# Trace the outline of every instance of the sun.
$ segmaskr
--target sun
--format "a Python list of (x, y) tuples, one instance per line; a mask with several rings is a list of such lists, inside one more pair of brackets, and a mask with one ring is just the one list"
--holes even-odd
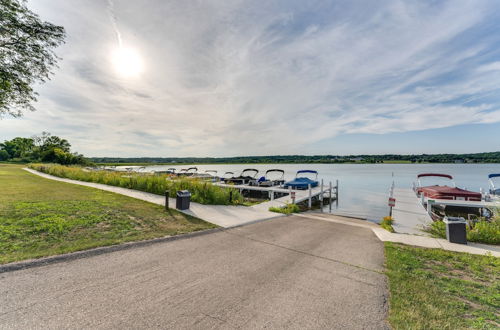
[(112, 57), (112, 61), (116, 72), (120, 75), (126, 77), (135, 77), (141, 74), (144, 69), (144, 65), (141, 57), (139, 53), (135, 49), (131, 48), (124, 47), (120, 47), (113, 52)]

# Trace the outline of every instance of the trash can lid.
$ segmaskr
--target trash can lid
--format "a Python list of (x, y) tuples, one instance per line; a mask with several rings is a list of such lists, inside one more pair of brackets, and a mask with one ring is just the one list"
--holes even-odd
[(443, 220), (444, 223), (447, 224), (453, 224), (466, 223), (466, 220), (462, 217), (444, 217)]
[(187, 190), (181, 190), (177, 192), (177, 195), (180, 196), (189, 196), (191, 195), (189, 191)]

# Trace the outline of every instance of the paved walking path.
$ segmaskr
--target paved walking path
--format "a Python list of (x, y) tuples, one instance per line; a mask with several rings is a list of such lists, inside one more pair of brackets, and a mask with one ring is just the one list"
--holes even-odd
[(196, 237), (105, 254), (88, 258), (0, 274), (0, 324), (2, 329), (54, 328), (121, 329), (125, 328), (228, 329), (284, 328), (291, 329), (386, 329), (387, 291), (383, 268), (384, 258), (383, 245), (370, 230), (331, 222), (289, 216)]
[[(191, 202), (190, 209), (181, 212), (185, 213), (226, 228), (246, 224), (265, 219), (268, 219), (282, 216), (281, 214), (270, 212), (268, 206), (258, 205), (250, 207), (242, 206), (207, 205)], [(45, 178), (68, 183), (76, 184), (99, 189), (116, 193), (160, 205), (165, 205), (165, 197), (154, 194), (131, 189), (90, 182), (81, 181), (57, 177), (27, 168), (23, 168), (28, 172)], [(175, 198), (170, 198), (169, 203), (170, 207), (175, 208)]]
[(383, 241), (396, 242), (416, 246), (430, 248), (440, 248), (446, 250), (458, 252), (464, 252), (481, 255), (490, 254), (497, 257), (500, 257), (500, 246), (489, 245), (469, 242), (467, 245), (451, 243), (444, 239), (422, 236), (407, 234), (391, 233), (372, 222), (363, 220), (359, 220), (323, 213), (306, 213), (296, 215), (300, 216), (342, 224), (371, 229), (380, 240)]

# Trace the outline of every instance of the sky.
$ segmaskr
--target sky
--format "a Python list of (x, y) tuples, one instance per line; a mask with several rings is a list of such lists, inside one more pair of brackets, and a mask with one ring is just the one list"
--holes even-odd
[(55, 51), (62, 59), (51, 80), (37, 88), (39, 95), (36, 112), (28, 112), (21, 118), (0, 118), (0, 140), (48, 131), (69, 140), (75, 150), (88, 156), (143, 157), (219, 156), (307, 154), (459, 153), (500, 151), (500, 2), (495, 0), (410, 1), (392, 0), (373, 1), (233, 0), (29, 0), (28, 6), (44, 19), (67, 28), (67, 41)]

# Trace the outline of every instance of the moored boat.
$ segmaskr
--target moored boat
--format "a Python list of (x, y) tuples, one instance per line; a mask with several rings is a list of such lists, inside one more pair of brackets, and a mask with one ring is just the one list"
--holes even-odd
[(500, 178), (500, 173), (498, 174), (489, 174), (488, 176), (490, 187), (489, 193), (492, 195), (499, 196), (500, 196), (500, 187), (496, 187), (494, 182), (493, 179), (494, 178)]
[[(431, 173), (422, 173), (417, 176), (418, 181), (418, 185), (416, 189), (417, 194), (422, 194), (426, 197), (430, 199), (454, 200), (473, 201), (481, 201), (482, 197), (481, 193), (477, 192), (470, 191), (456, 187), (452, 176), (447, 174)], [(422, 186), (421, 182), (421, 178), (425, 177), (437, 177), (446, 178), (450, 180), (452, 186), (444, 185), (436, 185)]]
[(251, 181), (255, 180), (257, 175), (259, 171), (257, 169), (253, 169), (249, 168), (250, 169), (244, 169), (238, 177), (234, 177), (227, 179), (223, 180), (227, 183), (231, 183), (241, 185), (247, 184)]
[(226, 172), (221, 176), (220, 181), (225, 182), (233, 177), (234, 177), (234, 172), (228, 171)]
[(176, 174), (176, 169), (174, 168), (168, 168), (167, 170), (159, 171), (154, 171), (154, 174), (159, 174), (157, 175), (165, 174), (169, 174), (171, 175)]
[[(278, 169), (270, 169), (266, 171), (265, 176), (261, 177), (259, 180), (253, 182), (254, 185), (264, 187), (268, 187), (279, 186), (283, 184), (284, 184), (284, 174), (285, 174), (284, 170)], [(270, 173), (281, 173), (277, 175), (279, 176), (271, 176)]]
[[(289, 181), (284, 184), (284, 188), (288, 188), (290, 187), (293, 189), (308, 189), (309, 185), (312, 188), (318, 186), (318, 182), (317, 178), (318, 176), (318, 172), (314, 170), (300, 170), (298, 171), (297, 171), (295, 179), (291, 181)], [(315, 175), (313, 179), (303, 175), (312, 175), (310, 174)]]
[(180, 176), (192, 176), (196, 175), (198, 170), (197, 167), (192, 167), (185, 169), (181, 169), (177, 175)]
[(220, 179), (217, 175), (217, 170), (207, 170), (203, 173), (198, 173), (194, 175), (195, 178), (206, 179), (214, 181), (214, 182), (219, 180)]

